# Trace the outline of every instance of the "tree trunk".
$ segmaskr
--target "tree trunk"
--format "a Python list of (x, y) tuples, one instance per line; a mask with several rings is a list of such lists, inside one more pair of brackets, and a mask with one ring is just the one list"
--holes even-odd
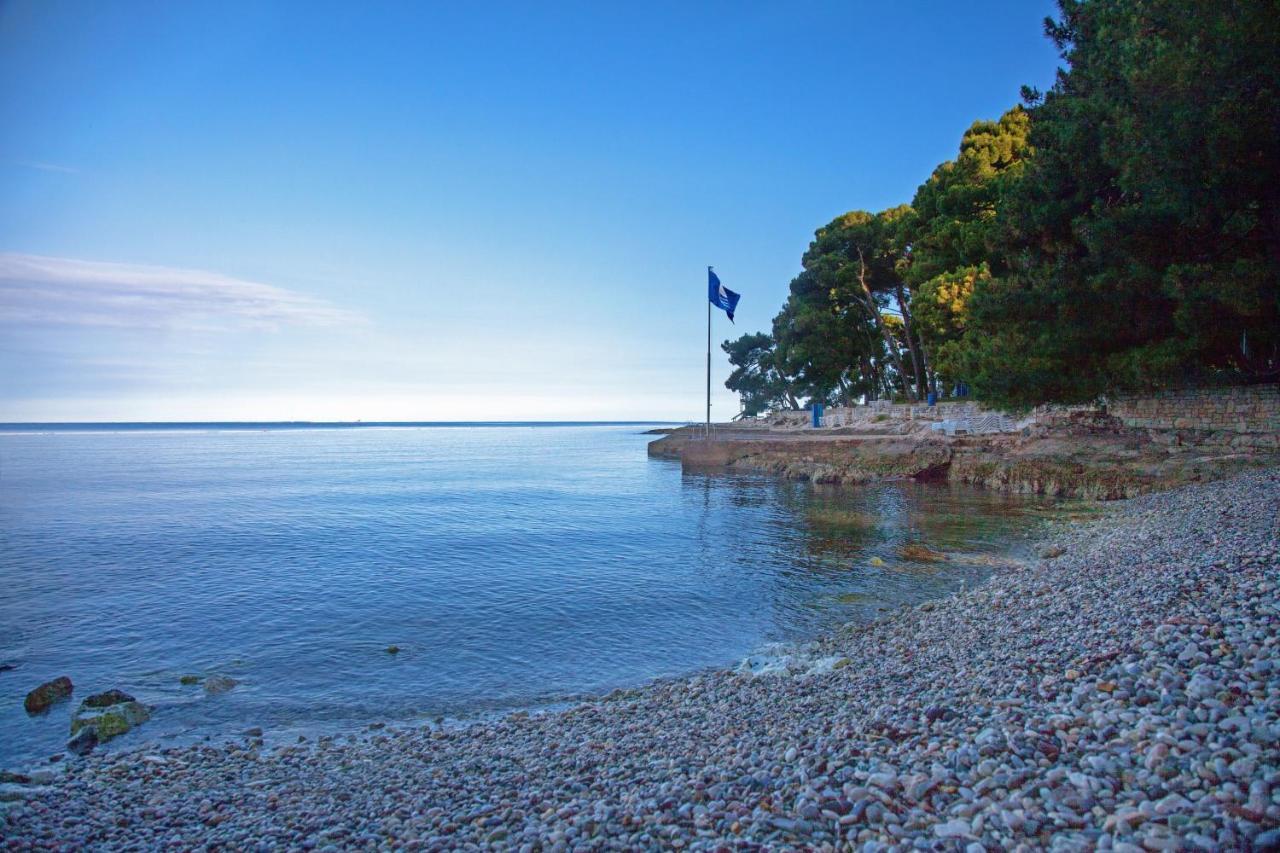
[(851, 346), (851, 352), (849, 353), (850, 361), (847, 372), (847, 377), (841, 377), (841, 382), (844, 400), (844, 405), (846, 408), (851, 407), (849, 387), (851, 383), (851, 377), (857, 375), (861, 374), (859, 362), (860, 356), (855, 347)]
[(878, 371), (880, 383), (884, 393), (884, 398), (892, 403), (893, 395), (893, 389), (885, 370), (883, 364), (881, 364)]
[(931, 370), (930, 361), (926, 345), (923, 336), (919, 341), (922, 359), (924, 363), (924, 369), (929, 391), (938, 396), (937, 378), (937, 374)]
[(793, 389), (791, 380), (779, 370), (778, 375), (782, 383), (785, 400), (789, 405), (792, 410), (798, 410), (800, 406)]
[(923, 360), (923, 354), (918, 352), (917, 342), (913, 330), (913, 324), (902, 284), (900, 282), (896, 285), (895, 293), (900, 313), (903, 319), (905, 335), (913, 366), (917, 400), (923, 399), (924, 395), (927, 370)]
[(919, 335), (918, 340), (923, 368), (928, 388), (928, 390), (938, 396), (938, 378), (936, 373), (931, 368), (931, 360), (929, 356), (927, 344), (923, 335)]
[(867, 305), (885, 342), (887, 348), (901, 379), (907, 395), (918, 399), (911, 390), (907, 382), (907, 375), (903, 366), (901, 355), (891, 334), (884, 322), (871, 290), (866, 282), (866, 266), (862, 251), (859, 247), (859, 267), (858, 280), (864, 294)]

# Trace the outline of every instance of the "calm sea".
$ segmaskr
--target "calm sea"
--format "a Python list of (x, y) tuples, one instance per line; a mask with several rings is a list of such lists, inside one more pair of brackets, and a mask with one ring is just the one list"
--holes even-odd
[[(0, 766), (18, 766), (63, 750), (73, 705), (89, 693), (117, 687), (156, 707), (153, 720), (115, 743), (218, 737), (257, 725), (275, 731), (339, 729), (371, 720), (424, 720), (541, 704), (736, 661), (769, 642), (802, 639), (835, 623), (874, 618), (881, 608), (935, 597), (984, 577), (986, 556), (1013, 548), (1037, 504), (974, 490), (906, 483), (842, 489), (758, 477), (683, 475), (677, 463), (647, 458), (642, 425), (197, 426), (101, 427), (0, 429), (0, 663), (15, 667), (0, 673)], [(33, 686), (61, 674), (72, 677), (77, 698), (40, 717), (27, 717), (21, 699)], [(216, 674), (240, 680), (235, 690), (218, 696), (179, 682), (180, 676)], [(902, 549), (917, 543), (954, 556), (936, 563)]]

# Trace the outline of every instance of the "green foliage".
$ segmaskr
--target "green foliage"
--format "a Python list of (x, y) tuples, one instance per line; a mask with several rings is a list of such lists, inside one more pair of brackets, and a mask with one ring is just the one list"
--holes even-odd
[(857, 343), (841, 312), (829, 302), (827, 291), (814, 275), (804, 272), (792, 281), (788, 300), (773, 322), (773, 335), (779, 349), (779, 363), (787, 374), (795, 377), (799, 394), (813, 400), (826, 401), (840, 383), (848, 368), (851, 355), (856, 359)]
[(753, 416), (770, 409), (797, 407), (786, 376), (779, 370), (776, 361), (777, 352), (772, 337), (766, 333), (746, 334), (734, 341), (724, 341), (721, 346), (734, 366), (734, 370), (724, 384), (727, 388), (740, 394), (744, 415)]
[(917, 318), (923, 335), (933, 344), (933, 366), (944, 378), (953, 379), (963, 376), (963, 362), (965, 347), (965, 334), (969, 326), (968, 305), (975, 290), (989, 282), (991, 278), (988, 265), (985, 261), (976, 266), (961, 267), (927, 280), (916, 291), (914, 302)]
[[(918, 357), (918, 340), (907, 327), (909, 296), (901, 274), (913, 215), (911, 206), (903, 205), (875, 214), (864, 211), (848, 212), (819, 229), (801, 261), (805, 272), (792, 283), (792, 297), (808, 310), (829, 313), (842, 333), (837, 345), (843, 356), (842, 389), (874, 394), (883, 379), (891, 390), (895, 382), (911, 395), (922, 395), (925, 370)], [(900, 316), (887, 315), (883, 312), (891, 302), (895, 303)], [(905, 347), (912, 359), (909, 365), (901, 353)]]
[(1061, 20), (1046, 25), (1070, 66), (1031, 112), (1033, 157), (1001, 206), (993, 256), (1007, 265), (990, 284), (976, 289), (968, 307), (976, 344), (964, 357), (967, 378), (982, 397), (1005, 404), (1087, 400), (1109, 390), (1173, 385), (1196, 373), (1247, 379), (1276, 377), (1280, 344), (1280, 18), (1271, 4), (1233, 0), (1195, 4), (1173, 0), (1061, 0)]
[(977, 121), (963, 135), (957, 159), (939, 165), (928, 180), (918, 189), (912, 202), (916, 220), (911, 235), (911, 264), (904, 274), (909, 284), (918, 287), (939, 276), (952, 275), (957, 269), (982, 266), (990, 261), (999, 199), (1021, 176), (1029, 149), (1030, 115), (1022, 107), (1014, 107), (997, 121)]
[(1020, 107), (1014, 107), (997, 121), (976, 121), (963, 136), (958, 157), (937, 167), (927, 182), (918, 189), (912, 203), (914, 217), (908, 222), (909, 262), (902, 267), (903, 276), (912, 290), (912, 307), (922, 335), (932, 347), (932, 367), (947, 380), (964, 377), (965, 334), (969, 324), (968, 303), (974, 291), (990, 280), (992, 264), (1000, 265), (993, 252), (999, 202), (1021, 176), (1029, 149), (1030, 115)]
[(997, 121), (977, 121), (965, 133), (956, 159), (938, 166), (911, 203), (876, 214), (854, 210), (818, 229), (773, 328), (771, 365), (798, 392), (819, 400), (900, 394), (918, 399), (937, 379), (967, 382), (979, 398), (1016, 409), (1044, 402), (1082, 402), (1113, 390), (1157, 388), (1196, 380), (1253, 381), (1280, 379), (1280, 8), (1258, 0), (1059, 0), (1060, 20), (1045, 23), (1066, 64), (1049, 93), (1025, 92), (1029, 108), (1014, 107)]

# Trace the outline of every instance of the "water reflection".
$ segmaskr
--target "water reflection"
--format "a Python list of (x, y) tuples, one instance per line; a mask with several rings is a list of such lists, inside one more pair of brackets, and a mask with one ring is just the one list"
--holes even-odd
[[(851, 485), (820, 485), (739, 474), (686, 473), (682, 478), (686, 495), (696, 495), (700, 505), (703, 555), (724, 553), (709, 543), (726, 535), (738, 541), (737, 553), (751, 556), (737, 561), (741, 570), (759, 573), (761, 560), (768, 563), (769, 641), (783, 641), (807, 636), (833, 623), (869, 619), (885, 609), (939, 597), (967, 585), (979, 584), (993, 568), (1016, 560), (1023, 535), (1053, 504), (951, 484), (900, 482)], [(717, 519), (741, 519), (731, 513), (717, 515), (724, 506), (757, 512), (753, 529), (717, 530)]]

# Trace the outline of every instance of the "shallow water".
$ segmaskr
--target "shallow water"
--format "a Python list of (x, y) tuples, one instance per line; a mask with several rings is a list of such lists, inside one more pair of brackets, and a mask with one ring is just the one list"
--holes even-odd
[[(416, 720), (537, 704), (732, 662), (769, 642), (803, 639), (835, 623), (871, 619), (883, 608), (933, 598), (982, 579), (993, 556), (1010, 552), (1042, 502), (947, 486), (908, 483), (841, 489), (746, 476), (683, 475), (677, 462), (647, 458), (641, 427), (575, 425), (243, 430), (0, 431), (0, 662), (16, 666), (0, 674), (0, 766), (16, 766), (63, 750), (72, 709), (84, 695), (118, 686), (156, 708), (152, 721), (112, 744), (230, 733), (255, 725), (271, 729), (354, 724), (374, 718)], [(76, 684), (76, 698), (34, 718), (21, 708), (28, 689), (64, 673)], [(235, 691), (214, 697), (179, 677), (214, 673), (241, 680)]]

